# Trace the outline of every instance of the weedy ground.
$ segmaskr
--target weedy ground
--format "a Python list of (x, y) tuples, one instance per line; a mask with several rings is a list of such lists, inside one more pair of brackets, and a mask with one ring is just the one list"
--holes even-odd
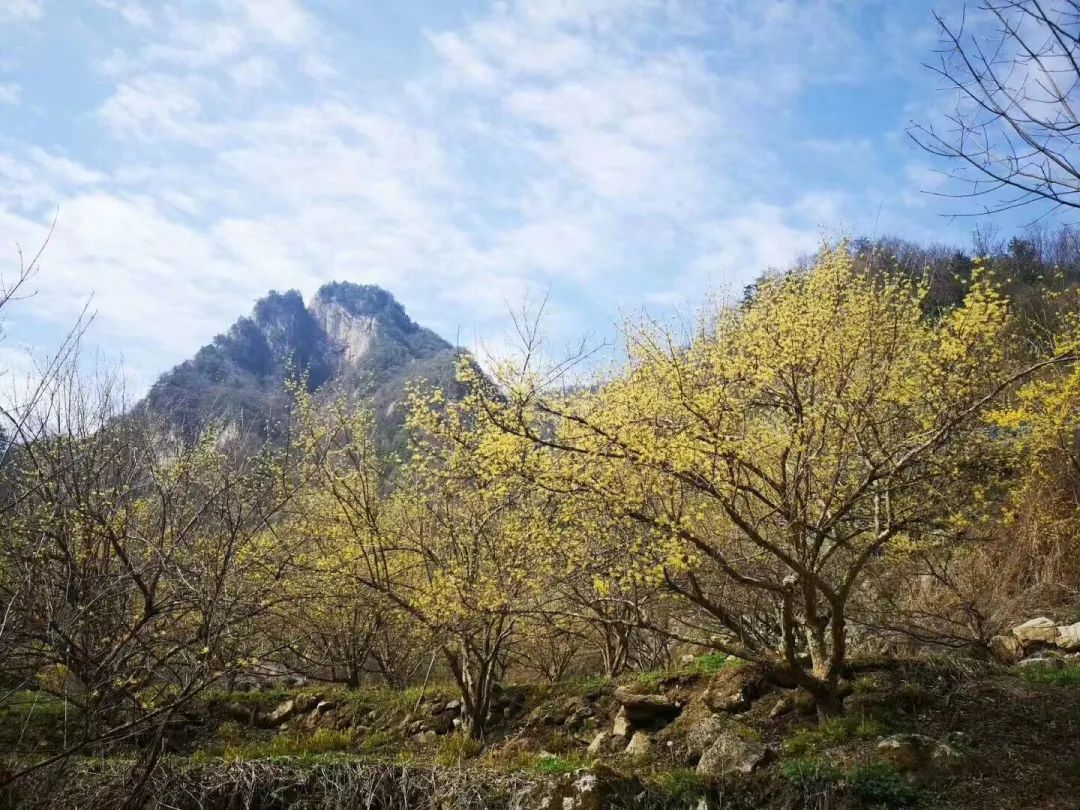
[[(172, 744), (166, 762), (172, 773), (227, 782), (230, 771), (256, 791), (255, 773), (307, 784), (315, 773), (335, 785), (383, 779), (389, 767), (422, 775), (436, 785), (446, 772), (473, 774), (467, 796), (489, 790), (488, 806), (521, 806), (496, 802), (497, 785), (514, 785), (520, 796), (530, 783), (567, 778), (583, 769), (636, 786), (627, 807), (695, 807), (704, 795), (725, 808), (957, 808), (1074, 810), (1080, 806), (1080, 667), (1008, 669), (952, 659), (891, 660), (858, 665), (844, 715), (823, 721), (797, 708), (777, 716), (775, 708), (780, 692), (768, 693), (733, 720), (744, 736), (770, 746), (777, 757), (753, 774), (716, 780), (704, 777), (679, 755), (680, 723), (655, 736), (649, 756), (588, 755), (588, 742), (610, 726), (618, 706), (612, 694), (618, 684), (639, 692), (663, 693), (679, 701), (688, 717), (703, 710), (702, 695), (730, 676), (735, 666), (716, 656), (704, 656), (676, 669), (631, 675), (616, 682), (601, 678), (578, 678), (559, 683), (510, 686), (502, 697), (502, 710), (483, 741), (429, 727), (443, 705), (454, 699), (454, 690), (446, 684), (411, 690), (315, 688), (208, 694), (196, 719)], [(0, 707), (0, 746), (24, 758), (44, 755), (63, 744), (63, 727), (77, 721), (61, 701), (31, 690), (11, 694)], [(917, 734), (949, 743), (958, 756), (950, 767), (914, 773), (897, 769), (880, 755), (880, 740), (896, 734)], [(324, 701), (324, 711), (298, 714), (276, 728), (261, 727), (259, 719), (289, 700), (306, 705)], [(109, 768), (102, 765), (95, 772), (88, 780), (103, 779)], [(125, 755), (115, 757), (115, 773), (122, 774)], [(270, 800), (251, 806), (276, 807)]]

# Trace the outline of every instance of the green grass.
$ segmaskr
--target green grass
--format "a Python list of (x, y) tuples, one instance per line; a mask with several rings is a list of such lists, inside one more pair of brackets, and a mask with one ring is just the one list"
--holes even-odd
[(435, 683), (423, 688), (419, 686), (400, 689), (374, 685), (353, 689), (341, 686), (278, 688), (263, 691), (237, 692), (222, 691), (209, 693), (206, 699), (212, 711), (216, 705), (233, 704), (265, 712), (270, 711), (284, 701), (301, 695), (318, 696), (331, 703), (346, 717), (352, 716), (355, 722), (360, 723), (359, 718), (371, 710), (381, 715), (393, 714), (399, 716), (412, 712), (421, 698), (426, 701), (447, 701), (458, 696), (457, 688), (449, 684)]
[(358, 742), (358, 749), (364, 753), (373, 753), (382, 750), (395, 743), (398, 742), (398, 738), (390, 732), (379, 730), (373, 730), (361, 736)]
[(435, 764), (443, 766), (452, 766), (459, 765), (462, 761), (474, 758), (483, 751), (484, 743), (462, 733), (458, 733), (441, 738), (439, 749), (434, 758)]
[[(315, 755), (355, 750), (356, 736), (354, 730), (340, 731), (320, 728), (310, 735), (300, 734), (280, 734), (267, 740), (239, 744), (225, 745), (220, 754), (221, 758), (228, 762), (287, 757), (307, 757)], [(203, 760), (213, 756), (215, 751), (211, 748), (200, 753)]]
[(686, 768), (681, 768), (660, 773), (656, 781), (661, 792), (669, 799), (679, 805), (689, 805), (704, 795), (706, 788), (706, 779), (694, 770)]
[(871, 763), (857, 766), (851, 770), (846, 779), (847, 784), (852, 793), (864, 802), (875, 808), (901, 808), (910, 807), (918, 803), (919, 797), (917, 790), (905, 780), (903, 776), (893, 767), (884, 763)]
[(60, 742), (66, 718), (68, 726), (77, 726), (79, 719), (78, 710), (63, 700), (45, 692), (33, 690), (20, 690), (11, 694), (0, 706), (0, 743), (9, 748), (20, 744), (23, 748), (45, 746)]
[(532, 773), (542, 776), (554, 776), (568, 774), (584, 767), (584, 762), (579, 756), (563, 756), (541, 755), (527, 769)]
[(420, 700), (427, 700), (436, 699), (440, 701), (448, 701), (460, 696), (455, 686), (443, 684), (429, 684), (425, 687), (421, 686), (411, 686), (401, 690), (394, 690), (387, 688), (372, 690), (371, 702), (375, 703), (392, 704), (406, 711), (412, 711)]
[(836, 788), (842, 780), (842, 773), (838, 767), (823, 759), (812, 757), (797, 757), (784, 762), (781, 767), (781, 773), (799, 791), (805, 796), (815, 796), (824, 794)]
[(680, 672), (688, 674), (705, 676), (714, 674), (724, 668), (733, 664), (735, 661), (724, 654), (715, 652), (701, 655), (695, 658), (693, 662), (680, 668)]
[(885, 729), (880, 722), (862, 715), (843, 715), (820, 722), (816, 727), (799, 729), (784, 742), (784, 752), (791, 756), (799, 757), (820, 752), (851, 741), (871, 739), (884, 733)]
[(635, 675), (631, 683), (633, 687), (648, 691), (653, 691), (657, 689), (665, 682), (669, 680), (707, 677), (716, 673), (723, 669), (738, 664), (737, 660), (720, 653), (708, 653), (697, 657), (692, 662), (667, 670), (657, 670), (639, 673)]
[(584, 697), (591, 697), (600, 693), (611, 686), (613, 680), (607, 676), (588, 675), (573, 679), (567, 682), (569, 688), (574, 694), (579, 694)]
[(1050, 666), (1037, 666), (1018, 667), (1013, 670), (1020, 678), (1033, 684), (1044, 685), (1080, 685), (1080, 665), (1068, 665), (1060, 669), (1055, 669)]

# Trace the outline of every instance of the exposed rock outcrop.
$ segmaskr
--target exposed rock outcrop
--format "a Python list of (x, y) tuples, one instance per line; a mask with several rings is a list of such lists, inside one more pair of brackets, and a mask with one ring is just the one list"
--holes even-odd
[(633, 692), (622, 686), (615, 689), (614, 697), (620, 708), (615, 718), (613, 733), (624, 737), (639, 729), (656, 729), (664, 726), (680, 714), (681, 706), (664, 694), (645, 694)]
[[(748, 664), (725, 667), (713, 677), (712, 683), (702, 697), (712, 711), (720, 713), (737, 714), (748, 710), (755, 701), (775, 688), (779, 685), (770, 680), (761, 667)], [(785, 682), (782, 686), (795, 686)]]
[(1055, 642), (1059, 634), (1057, 623), (1046, 617), (1039, 617), (1012, 628), (1012, 633), (1022, 644), (1027, 645), (1033, 643), (1044, 643), (1051, 644)]
[(712, 778), (720, 778), (734, 774), (749, 774), (775, 757), (775, 751), (764, 743), (752, 737), (747, 729), (736, 727), (725, 730), (719, 735), (702, 754), (697, 766), (697, 773)]
[(306, 305), (298, 291), (272, 292), (257, 302), (251, 315), (241, 319), (188, 360), (159, 377), (141, 406), (164, 418), (172, 435), (191, 441), (208, 422), (220, 422), (226, 434), (253, 432), (259, 438), (277, 438), (278, 420), (287, 398), (286, 380), (305, 379), (309, 391), (368, 397), (374, 404), (377, 423), (388, 440), (396, 437), (404, 417), (402, 403), (408, 383), (421, 378), (444, 387), (452, 398), (459, 394), (454, 372), (460, 352), (436, 334), (412, 321), (392, 294), (375, 286), (336, 282), (324, 285)]

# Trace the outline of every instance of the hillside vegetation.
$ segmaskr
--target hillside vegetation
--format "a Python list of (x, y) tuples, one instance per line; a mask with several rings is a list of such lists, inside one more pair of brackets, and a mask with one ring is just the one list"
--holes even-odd
[[(328, 284), (309, 308), (294, 294), (275, 296), (155, 386), (146, 404), (125, 411), (108, 380), (87, 384), (74, 365), (49, 377), (5, 445), (0, 555), (0, 777), (6, 802), (24, 807), (1018, 807), (1073, 808), (1080, 791), (1080, 712), (1080, 444), (1080, 241), (1067, 229), (977, 245), (977, 255), (889, 240), (832, 244), (790, 270), (763, 275), (736, 304), (711, 306), (686, 330), (649, 320), (624, 324), (615, 362), (598, 372), (591, 356), (551, 357), (538, 323), (519, 322), (525, 345), (517, 361), (480, 365), (412, 322), (389, 293)], [(454, 379), (420, 373), (426, 362), (457, 364)]]

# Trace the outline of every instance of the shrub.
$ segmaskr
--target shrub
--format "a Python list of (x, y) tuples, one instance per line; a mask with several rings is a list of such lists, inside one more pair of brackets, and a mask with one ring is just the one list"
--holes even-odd
[(236, 745), (241, 743), (247, 735), (247, 730), (244, 725), (234, 720), (226, 720), (220, 724), (216, 730), (215, 735), (216, 739), (222, 743), (228, 745)]
[(862, 675), (855, 680), (853, 684), (853, 689), (856, 694), (865, 694), (873, 691), (877, 685), (876, 679), (870, 675)]
[(857, 797), (875, 807), (886, 808), (895, 808), (910, 807), (918, 802), (918, 792), (910, 785), (896, 769), (886, 763), (872, 763), (855, 767), (848, 776), (847, 783), (852, 793)]

